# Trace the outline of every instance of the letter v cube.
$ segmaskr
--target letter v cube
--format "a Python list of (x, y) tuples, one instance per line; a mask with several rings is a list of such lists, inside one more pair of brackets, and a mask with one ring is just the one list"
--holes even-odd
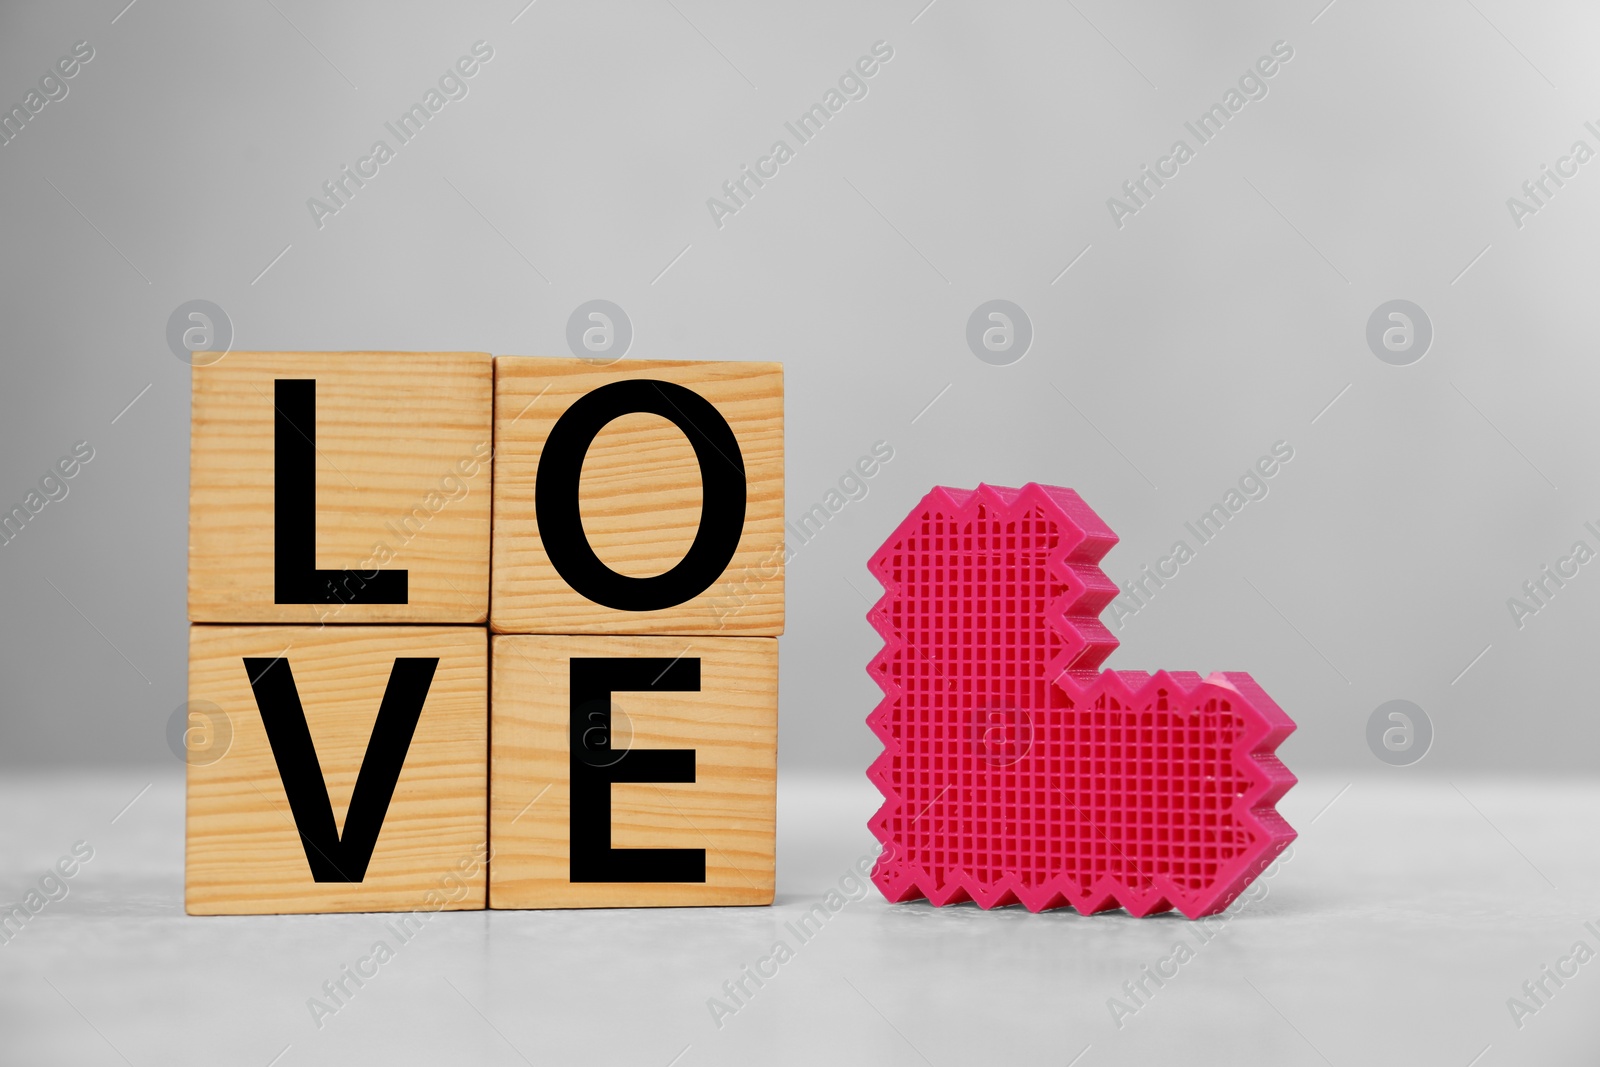
[(191, 739), (188, 769), (185, 901), (190, 914), (446, 910), (485, 907), (487, 879), (487, 633), (483, 627), (373, 626), (198, 626), (190, 627), (190, 719), (209, 736)]

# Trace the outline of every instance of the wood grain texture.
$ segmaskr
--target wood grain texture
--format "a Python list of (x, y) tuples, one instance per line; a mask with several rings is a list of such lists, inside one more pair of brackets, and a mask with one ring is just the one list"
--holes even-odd
[[(496, 357), (496, 455), (491, 624), (500, 633), (584, 634), (588, 633), (774, 635), (782, 633), (784, 618), (783, 378), (781, 364), (748, 362), (622, 361), (606, 366), (579, 359)], [(747, 499), (743, 533), (731, 562), (707, 590), (675, 607), (645, 611), (618, 610), (591, 601), (572, 589), (553, 567), (541, 541), (534, 505), (535, 481), (544, 444), (557, 420), (576, 400), (602, 385), (629, 379), (654, 379), (682, 385), (701, 395), (726, 419), (737, 440), (746, 471)], [(701, 473), (693, 448), (681, 430), (662, 416), (639, 413), (616, 418), (594, 439), (583, 465), (579, 504), (585, 535), (601, 560), (620, 574), (641, 578), (663, 573), (679, 563), (693, 541), (701, 516)]]
[[(491, 908), (613, 907), (771, 904), (774, 891), (778, 651), (773, 638), (634, 636), (515, 636), (492, 637), (492, 716), (490, 829), (495, 851), (490, 890)], [(695, 782), (679, 784), (632, 783), (611, 785), (613, 848), (703, 849), (705, 853), (705, 883), (573, 883), (570, 879), (570, 744), (569, 661), (574, 657), (698, 657), (702, 682), (698, 692), (618, 692), (612, 696), (612, 748), (617, 749), (694, 749)]]
[[(466, 909), (485, 907), (487, 824), (487, 631), (480, 627), (363, 626), (317, 627), (199, 625), (191, 627), (189, 674), (191, 717), (208, 702), (233, 735), (224, 755), (190, 756), (187, 784), (185, 902), (189, 914), (239, 914)], [(322, 771), (337, 826), (341, 828), (396, 656), (438, 657), (439, 661), (364, 879), (359, 883), (314, 883), (242, 658), (281, 656), (290, 664)]]
[[(492, 360), (479, 353), (231, 353), (217, 363), (193, 369), (188, 590), (189, 619), (198, 622), (367, 623), (371, 622), (472, 623), (487, 619), (492, 477)], [(405, 569), (408, 573), (409, 603), (392, 605), (352, 603), (280, 604), (274, 603), (274, 379), (316, 379), (316, 566), (332, 570)]]

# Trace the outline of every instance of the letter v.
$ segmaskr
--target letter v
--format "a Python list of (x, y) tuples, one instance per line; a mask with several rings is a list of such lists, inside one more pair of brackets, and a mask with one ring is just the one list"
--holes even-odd
[(325, 780), (287, 658), (242, 658), (313, 877), (316, 882), (362, 882), (438, 664), (438, 657), (396, 657), (350, 800), (342, 836), (336, 826)]

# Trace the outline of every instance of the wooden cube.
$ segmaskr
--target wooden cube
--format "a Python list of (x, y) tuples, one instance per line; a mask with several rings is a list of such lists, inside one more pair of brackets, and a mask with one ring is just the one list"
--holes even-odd
[(479, 353), (231, 353), (214, 364), (193, 369), (188, 607), (191, 622), (469, 623), (487, 620), (492, 456), (492, 360)]
[(784, 534), (782, 369), (780, 364), (747, 362), (622, 361), (607, 365), (580, 359), (497, 357), (496, 382), (492, 627), (498, 633), (601, 634), (777, 635), (783, 628)]
[(190, 914), (453, 910), (484, 908), (487, 882), (487, 631), (480, 627), (366, 626), (318, 627), (197, 625), (190, 628), (190, 720), (210, 719), (210, 742), (202, 753), (191, 742), (187, 788), (185, 901)]
[(515, 908), (770, 904), (774, 894), (778, 645), (774, 638), (642, 636), (514, 636), (492, 637), (490, 832), (494, 847), (489, 907)]

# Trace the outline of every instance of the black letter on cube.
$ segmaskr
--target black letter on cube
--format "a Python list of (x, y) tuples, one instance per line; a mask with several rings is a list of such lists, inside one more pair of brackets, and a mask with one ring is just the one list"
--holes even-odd
[[(645, 611), (665, 609), (690, 600), (710, 586), (727, 567), (741, 540), (747, 500), (746, 474), (741, 450), (731, 427), (711, 403), (689, 388), (665, 381), (640, 379), (613, 382), (590, 391), (571, 405), (556, 422), (545, 443), (536, 475), (535, 513), (544, 549), (553, 567), (574, 590), (595, 603), (620, 610)], [(630, 413), (653, 413), (674, 423), (686, 435), (695, 452), (702, 480), (702, 512), (695, 538), (685, 557), (668, 571), (651, 577), (629, 577), (612, 570), (595, 554), (584, 533), (579, 506), (580, 477), (587, 452), (598, 433), (612, 420)]]
[(247, 657), (243, 660), (314, 882), (362, 882), (374, 850), (439, 661), (437, 657), (397, 657), (394, 663), (348, 806), (342, 836), (336, 826), (325, 780), (288, 660), (283, 655), (272, 659)]
[(629, 749), (619, 753), (610, 748), (612, 692), (700, 691), (700, 660), (696, 658), (575, 658), (570, 659), (570, 829), (569, 874), (570, 882), (706, 882), (704, 849), (611, 848), (611, 787), (613, 783), (693, 783), (696, 777), (694, 749)]
[(408, 600), (408, 571), (373, 571), (364, 578), (359, 572), (317, 569), (316, 560), (316, 379), (275, 379), (275, 604), (315, 604), (337, 600), (370, 604), (406, 604)]

